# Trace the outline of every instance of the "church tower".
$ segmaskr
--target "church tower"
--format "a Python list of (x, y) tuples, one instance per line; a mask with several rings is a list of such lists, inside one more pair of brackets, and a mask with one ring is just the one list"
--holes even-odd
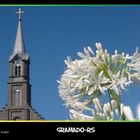
[(29, 73), (30, 58), (28, 54), (26, 52), (23, 35), (22, 28), (22, 15), (24, 12), (19, 7), (19, 11), (15, 13), (18, 14), (18, 24), (16, 37), (13, 52), (9, 58), (10, 70), (8, 86), (8, 104), (4, 107), (2, 111), (0, 111), (0, 120), (39, 120), (43, 119), (40, 114), (33, 109), (31, 105), (31, 87)]

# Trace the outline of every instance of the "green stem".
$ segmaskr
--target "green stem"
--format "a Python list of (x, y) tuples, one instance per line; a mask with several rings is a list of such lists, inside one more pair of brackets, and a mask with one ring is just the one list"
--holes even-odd
[(88, 105), (92, 102), (93, 98), (98, 97), (99, 97), (103, 94), (99, 91), (94, 91), (94, 92), (90, 97), (88, 100)]
[[(121, 113), (121, 107), (120, 109), (121, 101), (120, 96), (116, 94), (113, 90), (109, 89), (108, 91), (110, 95), (109, 94), (110, 99), (113, 99), (117, 102), (117, 110), (118, 108), (120, 115)], [(121, 117), (122, 120), (125, 120), (126, 119), (124, 114), (122, 114)], [(112, 95), (112, 98), (111, 97)]]
[(110, 102), (111, 110), (113, 111), (111, 103), (112, 98), (111, 97), (110, 90), (108, 90), (109, 95), (108, 93)]

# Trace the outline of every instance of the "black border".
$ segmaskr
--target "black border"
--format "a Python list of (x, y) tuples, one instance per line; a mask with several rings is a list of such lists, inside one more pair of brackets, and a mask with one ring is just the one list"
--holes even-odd
[[(121, 139), (122, 139), (122, 135), (126, 137), (131, 136), (135, 137), (140, 134), (139, 133), (140, 123), (134, 122), (0, 122), (0, 139), (2, 135), (3, 136), (22, 136), (20, 137), (29, 136), (37, 137), (39, 138), (40, 136), (46, 139), (46, 137), (51, 138), (55, 136), (89, 136), (96, 137), (99, 139), (103, 137), (105, 138), (103, 139), (109, 139), (107, 138), (116, 139), (117, 137)], [(86, 131), (87, 127), (89, 129), (94, 127), (94, 130), (96, 131), (88, 131), (80, 132), (82, 131), (72, 132), (68, 132), (62, 131), (64, 132), (58, 132), (58, 128), (68, 129), (69, 127), (72, 128), (79, 129), (83, 130), (84, 128)]]
[(123, 4), (127, 5), (132, 4), (130, 5), (136, 4), (140, 4), (140, 1), (138, 0), (132, 0), (134, 1), (130, 0), (81, 0), (79, 3), (79, 0), (75, 1), (77, 0), (0, 0), (0, 4), (3, 5), (7, 5), (7, 4), (9, 5), (22, 4), (26, 5), (27, 4), (37, 5), (42, 4), (53, 5), (57, 5), (55, 4), (59, 5), (64, 4), (66, 5), (71, 4), (75, 4), (73, 5), (78, 4), (79, 6), (79, 4), (83, 5), (81, 4), (97, 4), (101, 5), (99, 4), (110, 5)]
[[(33, 138), (37, 136), (45, 138), (50, 138), (58, 136), (67, 136), (65, 137), (72, 136), (87, 136), (91, 136), (92, 138), (96, 137), (99, 139), (103, 137), (105, 139), (115, 139), (117, 138), (122, 139), (122, 136), (125, 136), (126, 138), (130, 136), (136, 137), (138, 135), (139, 137), (140, 122), (65, 122), (67, 121), (59, 122), (31, 122), (10, 122), (6, 121), (8, 122), (0, 122), (0, 138), (8, 136), (13, 137), (19, 137), (19, 136), (27, 138), (27, 137), (32, 136)], [(17, 5), (21, 5), (21, 4), (25, 5), (25, 6), (29, 4), (38, 6), (38, 5), (42, 4), (49, 5), (65, 5), (73, 4), (76, 5), (76, 4), (81, 5), (85, 4), (88, 5), (92, 4), (105, 5), (133, 5), (140, 4), (140, 1), (136, 0), (131, 1), (127, 0), (93, 0), (89, 0), (78, 2), (80, 0), (75, 1), (71, 0), (72, 1), (64, 0), (56, 0), (56, 2), (52, 0), (4, 0), (0, 0), (0, 5), (12, 5), (10, 6)], [(58, 132), (57, 129), (58, 127), (65, 128), (71, 127), (76, 128), (88, 128), (95, 127), (95, 131), (94, 133), (80, 132), (68, 132), (70, 133), (64, 132)]]

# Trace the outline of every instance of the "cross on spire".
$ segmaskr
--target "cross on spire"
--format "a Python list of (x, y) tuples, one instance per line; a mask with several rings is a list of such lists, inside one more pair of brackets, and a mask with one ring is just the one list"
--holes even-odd
[(23, 13), (24, 15), (24, 11), (21, 10), (21, 8), (18, 9), (20, 10), (15, 13), (18, 14), (18, 19), (21, 20), (21, 17)]
[(14, 59), (14, 58), (17, 54), (18, 58), (19, 58), (23, 60), (24, 58), (24, 60), (28, 60), (29, 57), (26, 53), (26, 51), (24, 41), (22, 29), (22, 25), (21, 18), (23, 17), (21, 17), (24, 12), (24, 11), (21, 10), (21, 8), (19, 8), (18, 12), (15, 13), (18, 14), (18, 24), (16, 37), (14, 47), (13, 53), (10, 58), (9, 60), (12, 61), (10, 60)]

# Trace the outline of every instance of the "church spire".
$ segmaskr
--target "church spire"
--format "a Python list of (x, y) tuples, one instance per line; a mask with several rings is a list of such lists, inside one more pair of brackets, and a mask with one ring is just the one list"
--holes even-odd
[(27, 60), (28, 58), (28, 54), (27, 56), (26, 51), (24, 41), (22, 29), (22, 14), (24, 14), (24, 10), (23, 12), (21, 9), (20, 7), (18, 12), (15, 13), (18, 14), (18, 24), (16, 37), (14, 47), (13, 54), (11, 55), (9, 60), (11, 61), (11, 60), (15, 58), (15, 56), (17, 56), (21, 58), (22, 59), (23, 59)]

